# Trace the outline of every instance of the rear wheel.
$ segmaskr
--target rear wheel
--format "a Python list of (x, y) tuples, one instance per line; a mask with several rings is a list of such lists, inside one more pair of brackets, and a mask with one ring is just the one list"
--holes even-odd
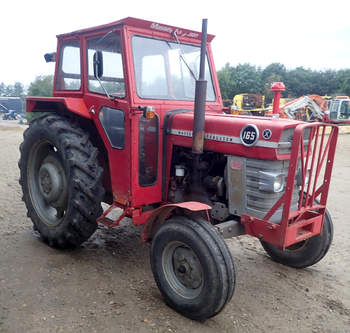
[(296, 268), (303, 268), (314, 265), (322, 259), (327, 253), (331, 245), (333, 237), (333, 225), (331, 217), (328, 211), (326, 209), (322, 231), (320, 234), (299, 243), (297, 243), (288, 247), (283, 251), (277, 248), (277, 246), (271, 244), (263, 241), (261, 243), (264, 249), (273, 260), (284, 265)]
[(50, 114), (32, 121), (29, 127), (24, 133), (24, 140), (20, 147), (21, 156), (19, 161), (20, 175), (20, 183), (22, 187), (24, 201), (28, 211), (27, 215), (31, 218), (35, 228), (40, 234), (44, 241), (51, 246), (63, 248), (78, 246), (90, 237), (97, 227), (96, 219), (101, 207), (101, 201), (105, 190), (101, 185), (102, 168), (98, 165), (97, 156), (97, 150), (90, 142), (86, 133), (73, 122), (68, 119), (56, 114)]
[(235, 273), (233, 260), (225, 242), (215, 229), (204, 220), (195, 221), (183, 216), (179, 216), (170, 219), (159, 228), (152, 242), (151, 253), (151, 265), (155, 280), (167, 304), (174, 309), (187, 317), (198, 320), (205, 319), (218, 314), (231, 299), (235, 288)]

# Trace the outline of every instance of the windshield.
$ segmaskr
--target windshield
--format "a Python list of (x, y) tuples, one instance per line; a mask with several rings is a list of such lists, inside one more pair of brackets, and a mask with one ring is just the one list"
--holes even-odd
[[(161, 40), (135, 36), (132, 41), (137, 93), (142, 98), (166, 99), (177, 100), (194, 100), (195, 92), (195, 81), (193, 74), (197, 79), (199, 75), (200, 51), (200, 47)], [(205, 73), (205, 78), (207, 81), (207, 101), (215, 101), (215, 95), (207, 57), (206, 56)]]

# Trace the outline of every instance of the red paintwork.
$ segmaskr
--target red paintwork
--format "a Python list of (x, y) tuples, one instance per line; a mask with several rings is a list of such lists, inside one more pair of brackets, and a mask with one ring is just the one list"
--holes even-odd
[(107, 216), (113, 209), (118, 208), (118, 205), (115, 203), (113, 203), (97, 220), (98, 223), (101, 223), (105, 225), (110, 227), (114, 227), (118, 226), (120, 222), (126, 215), (126, 211), (125, 209), (121, 215), (120, 215), (116, 221), (113, 220), (107, 217)]
[(43, 98), (39, 97), (28, 97), (26, 100), (27, 106), (26, 108), (27, 112), (39, 111), (45, 111), (53, 107), (59, 110), (67, 110), (85, 118), (90, 119), (92, 118), (86, 105), (83, 99), (79, 98), (64, 97), (52, 97), (48, 98), (48, 97)]
[[(107, 151), (111, 182), (110, 191), (113, 195), (113, 207), (123, 208), (123, 216), (131, 216), (135, 225), (146, 224), (151, 228), (153, 221), (162, 221), (177, 207), (192, 210), (206, 210), (211, 208), (201, 203), (184, 203), (167, 205), (166, 198), (162, 198), (162, 161), (166, 158), (165, 192), (168, 188), (172, 150), (174, 145), (191, 147), (192, 141), (190, 137), (172, 134), (167, 136), (166, 156), (162, 156), (163, 142), (162, 130), (166, 113), (170, 110), (181, 109), (193, 110), (194, 103), (190, 101), (143, 99), (137, 95), (136, 90), (131, 41), (132, 36), (141, 35), (174, 41), (173, 31), (177, 31), (178, 39), (184, 43), (201, 45), (201, 33), (185, 29), (133, 18), (128, 18), (108, 24), (65, 34), (58, 35), (57, 54), (59, 56), (62, 43), (68, 40), (79, 40), (81, 47), (81, 88), (77, 91), (69, 91), (57, 90), (56, 84), (60, 84), (55, 74), (53, 98), (27, 98), (27, 111), (31, 112), (52, 110), (59, 112), (69, 111), (92, 121), (104, 143)], [(223, 114), (223, 105), (210, 44), (214, 36), (208, 34), (206, 46), (210, 69), (216, 97), (215, 101), (206, 103), (205, 133), (236, 138), (234, 143), (219, 141), (209, 138), (205, 140), (205, 150), (268, 160), (290, 159), (292, 155), (278, 155), (277, 149), (260, 146), (246, 147), (237, 142), (242, 128), (248, 124), (256, 124), (261, 134), (265, 128), (272, 130), (272, 137), (265, 141), (260, 134), (259, 143), (276, 145), (284, 129), (297, 126), (300, 122), (293, 120), (238, 116)], [(86, 39), (95, 36), (102, 36), (112, 30), (120, 32), (122, 45), (126, 97), (109, 100), (106, 96), (87, 91), (87, 72)], [(137, 109), (141, 106), (152, 105), (159, 118), (159, 134), (158, 151), (158, 177), (155, 185), (144, 187), (138, 184), (139, 133), (139, 119), (143, 113)], [(125, 113), (125, 149), (112, 149), (99, 119), (99, 112), (102, 106), (120, 109)], [(170, 130), (192, 131), (193, 112), (175, 114)], [(275, 232), (264, 230), (263, 235), (267, 241), (278, 242), (287, 234), (284, 224), (272, 227), (282, 231), (277, 238)], [(247, 225), (248, 216), (241, 216), (246, 226), (247, 233), (257, 236), (262, 225), (272, 226), (268, 221), (256, 222), (252, 228)], [(320, 218), (312, 217), (312, 226), (318, 226)], [(300, 152), (293, 149), (292, 158), (296, 159)], [(309, 211), (304, 213), (302, 206), (297, 214), (311, 215)], [(286, 203), (291, 192), (287, 190), (284, 198)], [(310, 229), (313, 233), (320, 229), (305, 227), (305, 231)], [(104, 214), (100, 221), (109, 222)], [(326, 185), (321, 192), (324, 199), (326, 189)], [(148, 239), (150, 234), (145, 231), (144, 238)], [(152, 210), (152, 204), (160, 208)], [(323, 198), (320, 205), (326, 205)], [(288, 216), (284, 216), (284, 221), (288, 221)], [(56, 72), (59, 65), (56, 61)]]
[[(257, 126), (261, 134), (265, 128), (271, 129), (272, 133), (271, 139), (265, 141), (260, 134), (260, 141), (268, 144), (273, 143), (277, 144), (284, 129), (296, 126), (302, 122), (286, 119), (265, 118), (263, 117), (239, 116), (229, 115), (220, 113), (208, 112), (205, 119), (205, 134), (215, 134), (225, 136), (235, 137), (239, 142), (240, 133), (243, 126), (249, 123)], [(205, 150), (207, 150), (229, 154), (270, 160), (283, 159), (289, 159), (290, 155), (278, 155), (277, 149), (255, 146), (251, 147), (247, 147), (239, 143), (222, 142), (215, 140), (205, 139)], [(173, 130), (192, 131), (193, 125), (193, 113), (182, 113), (174, 116), (172, 127)], [(192, 138), (179, 135), (171, 135), (171, 142), (175, 145), (191, 147)]]
[[(293, 244), (309, 238), (320, 233), (322, 229), (333, 165), (335, 150), (338, 134), (338, 127), (333, 125), (330, 134), (326, 137), (325, 132), (326, 126), (331, 126), (327, 124), (312, 123), (314, 124), (302, 124), (297, 127), (295, 131), (285, 193), (281, 198), (271, 209), (264, 219), (258, 219), (246, 215), (242, 215), (241, 219), (246, 229), (246, 233), (257, 237), (267, 242), (272, 243), (283, 249)], [(302, 156), (302, 179), (301, 192), (305, 194), (305, 198), (300, 198), (297, 211), (291, 211), (292, 191), (294, 184), (298, 161), (299, 156)], [(280, 224), (275, 224), (268, 221), (276, 210), (283, 205), (282, 219)], [(307, 151), (305, 151), (302, 142), (303, 133), (306, 128), (311, 128), (310, 136), (309, 138), (312, 143), (308, 145)], [(305, 180), (307, 175), (306, 170), (309, 169), (309, 181), (307, 186)], [(320, 179), (321, 169), (325, 168), (323, 179)], [(318, 204), (315, 200), (319, 200)]]
[[(177, 31), (178, 38), (192, 42), (195, 38), (200, 44), (201, 38), (201, 32), (191, 30), (154, 22), (135, 18), (131, 17), (128, 17), (123, 19), (106, 24), (98, 26), (80, 30), (68, 33), (57, 35), (57, 38), (62, 38), (66, 39), (71, 37), (75, 37), (79, 35), (88, 35), (92, 33), (104, 31), (108, 31), (116, 27), (127, 26), (131, 28), (134, 28), (146, 30), (148, 34), (152, 33), (152, 35), (162, 38), (162, 37), (167, 38), (169, 37), (169, 33), (164, 30), (168, 30)], [(210, 43), (215, 36), (213, 35), (207, 34), (207, 39)], [(157, 26), (159, 27), (155, 27), (151, 30), (151, 25)], [(188, 37), (192, 34), (195, 34), (195, 37)], [(163, 32), (161, 29), (163, 28)]]
[(148, 216), (147, 223), (144, 228), (143, 232), (142, 237), (143, 242), (150, 241), (156, 230), (171, 214), (171, 212), (177, 208), (188, 210), (195, 212), (203, 211), (207, 211), (211, 209), (211, 207), (203, 203), (198, 202), (194, 202), (185, 202), (179, 203), (167, 204), (155, 210)]
[(271, 86), (270, 90), (271, 89), (274, 93), (273, 106), (273, 114), (279, 114), (279, 106), (280, 102), (281, 92), (285, 90), (285, 87), (283, 83), (281, 82), (274, 82)]

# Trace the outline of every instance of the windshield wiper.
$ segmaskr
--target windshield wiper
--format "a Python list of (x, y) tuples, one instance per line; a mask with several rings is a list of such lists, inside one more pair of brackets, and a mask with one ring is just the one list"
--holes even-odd
[[(181, 44), (178, 39), (176, 31), (176, 29), (173, 33), (174, 37), (176, 41), (179, 46), (179, 52), (180, 50), (179, 56), (180, 58), (184, 63), (188, 69), (194, 80), (196, 81), (197, 79), (193, 71), (185, 60), (183, 51), (181, 47)], [(168, 44), (170, 48), (170, 44), (168, 42)]]

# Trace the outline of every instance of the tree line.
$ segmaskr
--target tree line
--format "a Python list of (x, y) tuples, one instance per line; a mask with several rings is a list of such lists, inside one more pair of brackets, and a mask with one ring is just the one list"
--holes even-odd
[[(310, 94), (327, 95), (346, 95), (350, 96), (350, 69), (317, 71), (300, 67), (288, 70), (283, 64), (277, 63), (273, 63), (264, 68), (258, 67), (247, 63), (233, 66), (228, 63), (217, 72), (222, 95), (223, 99), (232, 100), (235, 94), (246, 93), (260, 93), (264, 95), (267, 103), (271, 102), (273, 96), (270, 87), (272, 82), (281, 81), (285, 84), (286, 88), (282, 95), (284, 97), (297, 97)], [(26, 91), (22, 83), (17, 82), (13, 85), (6, 85), (0, 82), (0, 96), (11, 96), (21, 97), (23, 101), (25, 96), (52, 96), (53, 76), (49, 75), (47, 76), (39, 76), (31, 83)]]
[(272, 82), (280, 81), (284, 83), (286, 89), (282, 96), (285, 97), (299, 97), (303, 95), (313, 94), (322, 95), (350, 95), (350, 69), (317, 71), (300, 67), (293, 69), (287, 70), (283, 64), (277, 63), (273, 63), (264, 68), (254, 66), (247, 63), (235, 66), (231, 66), (228, 62), (222, 69), (217, 72), (222, 95), (223, 99), (232, 99), (236, 94), (245, 93), (260, 93), (265, 95), (267, 103), (271, 102), (273, 96), (270, 87)]
[(15, 82), (15, 84), (13, 85), (5, 85), (2, 81), (0, 84), (0, 96), (3, 97), (23, 97), (25, 94), (24, 88), (23, 84), (19, 82)]
[(20, 97), (22, 104), (22, 111), (25, 112), (25, 96), (52, 96), (53, 80), (53, 75), (48, 75), (46, 76), (39, 76), (34, 80), (30, 84), (27, 90), (21, 82), (16, 82), (12, 85), (7, 85), (2, 82), (0, 84), (0, 97)]

